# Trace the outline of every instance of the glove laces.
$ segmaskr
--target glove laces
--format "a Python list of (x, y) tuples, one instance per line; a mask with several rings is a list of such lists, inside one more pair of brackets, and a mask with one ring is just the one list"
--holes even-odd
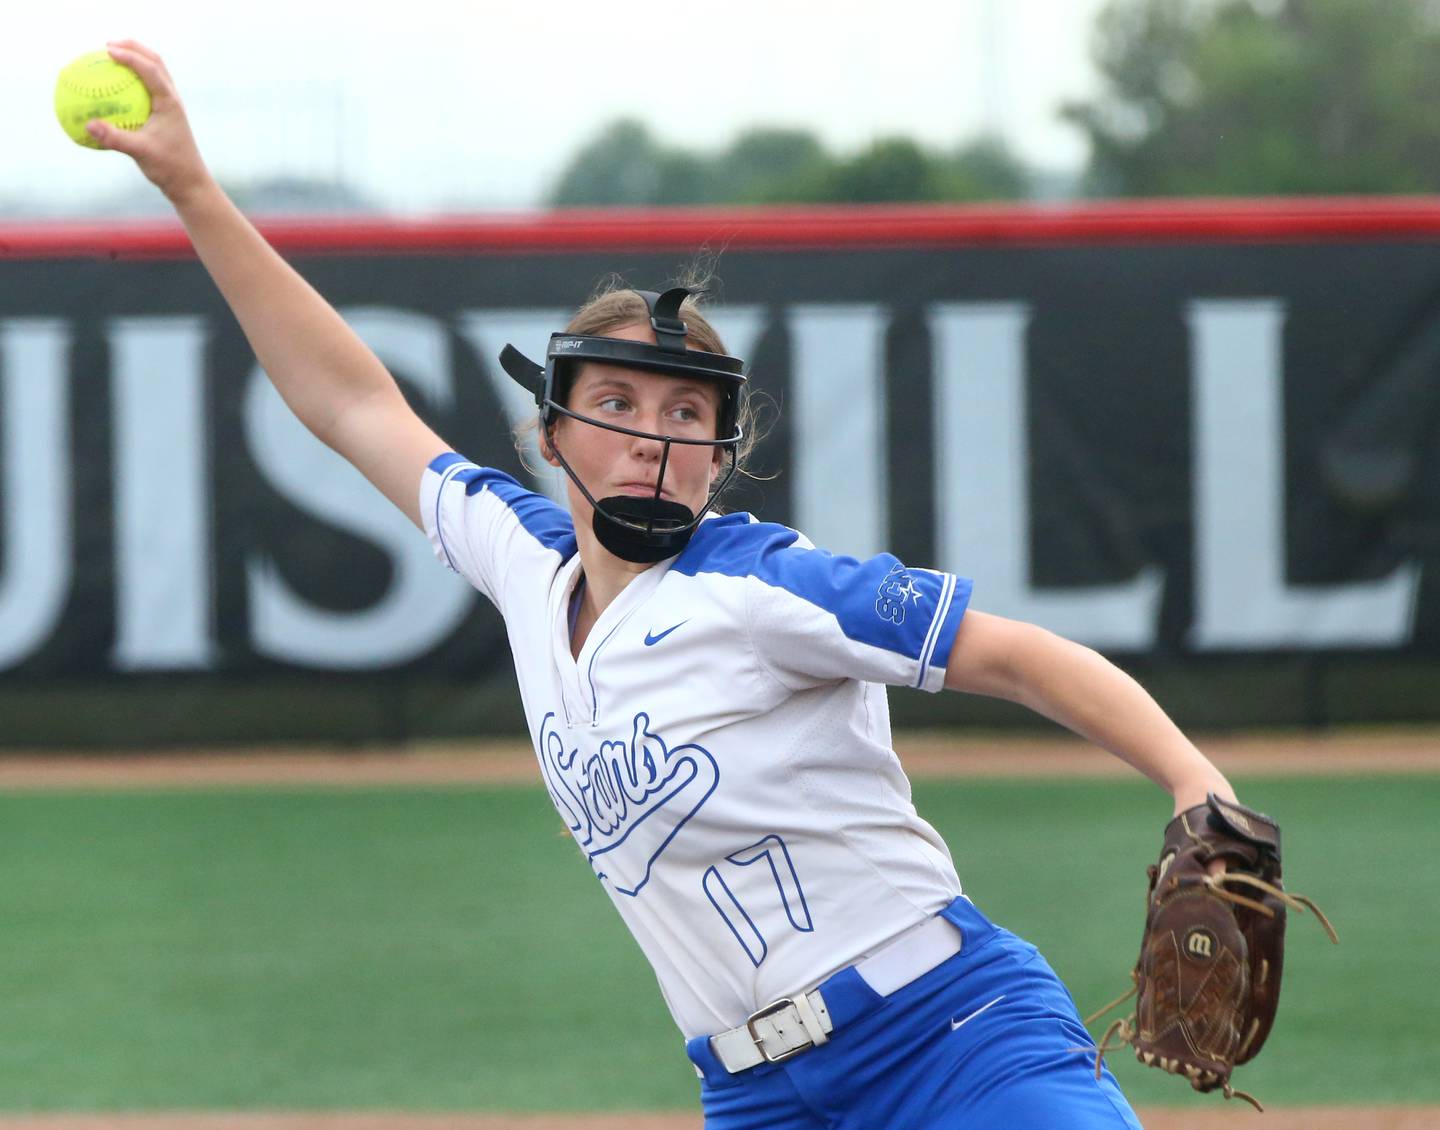
[(1338, 936), (1327, 917), (1309, 897), (1284, 891), (1280, 888), (1255, 876), (1242, 872), (1225, 871), (1217, 875), (1207, 875), (1203, 881), (1219, 897), (1274, 919), (1276, 913), (1273, 908), (1257, 900), (1243, 896), (1229, 889), (1230, 884), (1237, 883), (1255, 888), (1276, 899), (1297, 912), (1308, 910), (1316, 917), (1333, 944), (1338, 944)]

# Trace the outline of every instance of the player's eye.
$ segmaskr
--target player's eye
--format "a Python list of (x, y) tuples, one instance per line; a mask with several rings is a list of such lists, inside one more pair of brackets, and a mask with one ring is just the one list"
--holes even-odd
[(623, 397), (617, 396), (606, 396), (599, 403), (599, 407), (604, 411), (617, 413), (625, 411), (628, 407), (628, 403)]
[(680, 405), (675, 407), (671, 411), (672, 417), (682, 422), (694, 422), (700, 419), (698, 411), (693, 407), (689, 405)]

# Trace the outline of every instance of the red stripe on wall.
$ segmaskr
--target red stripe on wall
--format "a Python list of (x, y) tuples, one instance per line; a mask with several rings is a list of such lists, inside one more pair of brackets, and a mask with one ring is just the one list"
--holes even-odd
[[(602, 209), (504, 215), (480, 215), (407, 220), (378, 217), (350, 218), (262, 219), (258, 224), (277, 249), (296, 254), (486, 254), (591, 251), (692, 251), (700, 246), (733, 250), (794, 250), (810, 248), (940, 248), (947, 247), (1233, 242), (1245, 243), (1425, 239), (1440, 237), (1440, 197), (1355, 197), (1245, 200), (1131, 201), (1058, 206), (873, 206), (742, 209)], [(96, 258), (186, 258), (191, 254), (186, 235), (175, 221), (115, 221), (0, 223), (0, 259)]]

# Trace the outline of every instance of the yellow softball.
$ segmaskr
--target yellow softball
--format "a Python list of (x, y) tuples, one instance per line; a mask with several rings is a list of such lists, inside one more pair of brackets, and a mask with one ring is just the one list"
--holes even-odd
[(78, 144), (91, 148), (100, 148), (84, 127), (91, 119), (103, 119), (122, 129), (135, 130), (144, 125), (151, 113), (151, 99), (147, 89), (135, 71), (114, 61), (103, 49), (80, 56), (61, 70), (55, 87), (54, 108), (58, 121), (68, 136)]

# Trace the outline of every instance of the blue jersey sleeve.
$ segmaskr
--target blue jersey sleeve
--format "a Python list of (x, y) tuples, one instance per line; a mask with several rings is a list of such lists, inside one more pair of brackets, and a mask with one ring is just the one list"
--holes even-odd
[(504, 611), (502, 600), (505, 578), (516, 563), (543, 558), (566, 560), (577, 551), (570, 514), (545, 496), (527, 489), (509, 474), (470, 462), (449, 452), (433, 460), (422, 479), (420, 505), (422, 519), (436, 555), (447, 567), (461, 574)]
[(748, 626), (757, 660), (786, 685), (796, 689), (846, 677), (939, 691), (955, 634), (970, 599), (971, 581), (946, 572), (910, 567), (888, 553), (860, 560), (816, 548), (795, 531), (775, 524), (749, 522), (747, 515), (732, 515), (706, 524), (693, 554), (688, 550), (675, 565), (745, 577)]

